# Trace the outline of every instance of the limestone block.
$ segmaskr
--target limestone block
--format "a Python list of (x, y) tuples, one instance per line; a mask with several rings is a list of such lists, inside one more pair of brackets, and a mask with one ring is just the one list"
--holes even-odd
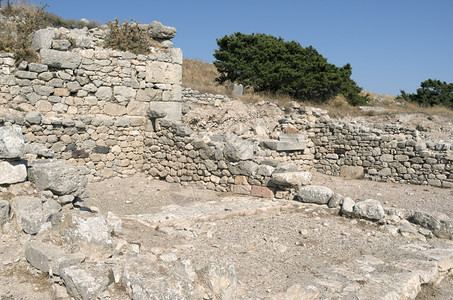
[(51, 212), (41, 211), (34, 211), (36, 212), (31, 212), (23, 215), (20, 217), (19, 222), (21, 226), (23, 231), (28, 234), (37, 234), (41, 228), (41, 226), (45, 223), (50, 221)]
[(253, 144), (244, 140), (240, 138), (236, 138), (226, 142), (223, 151), (224, 157), (230, 161), (234, 162), (244, 160), (249, 160), (253, 158), (254, 154), (254, 148)]
[(270, 199), (274, 198), (274, 194), (273, 191), (266, 187), (258, 186), (252, 186), (250, 195), (256, 197), (266, 198), (270, 198)]
[(371, 220), (379, 220), (385, 217), (385, 213), (383, 208), (381, 204), (378, 200), (371, 199), (367, 199), (367, 200), (361, 202), (357, 202), (354, 206), (354, 214), (361, 218), (363, 218)]
[(101, 263), (96, 263), (92, 264), (79, 264), (67, 267), (62, 269), (61, 276), (70, 295), (76, 299), (88, 300), (91, 299), (98, 299), (98, 297), (113, 281), (113, 274), (112, 270), (108, 265)]
[(150, 102), (149, 106), (150, 110), (153, 110), (161, 113), (165, 113), (166, 114), (165, 119), (172, 121), (180, 121), (182, 116), (181, 109), (181, 103), (179, 102), (165, 102), (159, 101), (161, 102)]
[(149, 106), (149, 104), (145, 102), (135, 101), (130, 101), (127, 106), (127, 114), (130, 116), (146, 116)]
[(41, 100), (36, 102), (36, 109), (40, 112), (44, 113), (45, 112), (50, 112), (52, 109), (52, 105), (49, 101), (43, 100)]
[(364, 168), (360, 166), (348, 166), (344, 165), (340, 167), (340, 176), (346, 179), (359, 179), (364, 177)]
[(105, 259), (112, 255), (113, 245), (110, 235), (110, 230), (104, 218), (101, 214), (94, 214), (89, 212), (76, 210), (70, 210), (53, 214), (51, 219), (52, 227), (59, 235), (65, 246), (72, 252), (81, 252), (87, 257), (94, 260)]
[(33, 89), (38, 95), (43, 96), (50, 96), (54, 91), (54, 87), (48, 86), (35, 85), (34, 84)]
[(15, 125), (11, 126), (0, 127), (0, 159), (13, 159), (21, 157), (24, 155), (25, 143), (25, 139), (22, 133), (20, 126)]
[(299, 189), (297, 193), (295, 195), (295, 199), (305, 203), (327, 204), (334, 194), (334, 192), (330, 189), (326, 187), (320, 186), (308, 185), (310, 186), (305, 186)]
[(65, 69), (74, 69), (79, 66), (81, 62), (81, 58), (80, 54), (74, 52), (60, 51), (49, 49), (42, 49), (40, 52), (41, 60), (42, 64), (48, 65), (50, 67)]
[(309, 172), (286, 172), (284, 173), (273, 173), (272, 176), (272, 182), (278, 186), (285, 187), (297, 187), (304, 186), (310, 183), (310, 182), (312, 178), (312, 174)]
[(53, 28), (47, 28), (45, 29), (37, 30), (33, 35), (32, 40), (31, 49), (35, 50), (46, 49), (50, 49), (52, 45), (53, 40), (56, 36), (56, 30)]
[(194, 291), (193, 282), (193, 275), (187, 273), (193, 273), (189, 271), (177, 261), (176, 265), (169, 263), (156, 263), (145, 257), (140, 256), (136, 258), (128, 260), (124, 268), (122, 275), (122, 281), (127, 293), (131, 299), (191, 299)]
[(111, 99), (112, 95), (113, 95), (111, 87), (107, 87), (101, 86), (101, 88), (100, 86), (95, 94), (95, 95), (98, 99), (103, 101), (106, 100)]
[(412, 220), (413, 222), (422, 226), (432, 231), (434, 235), (440, 238), (453, 239), (453, 218), (447, 217), (449, 216), (432, 213), (427, 213), (416, 211), (413, 216)]
[(134, 100), (136, 96), (136, 90), (130, 87), (124, 86), (115, 86), (114, 89), (114, 95), (115, 97), (119, 102), (126, 101)]
[(154, 83), (181, 84), (182, 78), (182, 66), (178, 64), (168, 63), (166, 62), (153, 61), (147, 62), (146, 71), (146, 75), (145, 79), (147, 82)]
[(25, 163), (22, 161), (10, 161), (12, 162), (4, 161), (0, 161), (0, 184), (10, 184), (23, 182), (26, 180), (27, 176), (27, 172)]
[(40, 112), (36, 111), (31, 111), (33, 112), (28, 112), (25, 116), (25, 120), (30, 124), (40, 124), (42, 119), (42, 116)]
[(50, 159), (44, 160), (37, 160), (29, 162), (30, 166), (28, 172), (29, 180), (34, 182), (39, 190), (49, 190), (58, 195), (67, 195), (71, 194), (75, 196), (80, 196), (85, 190), (87, 182), (87, 178), (84, 174), (85, 171), (81, 168), (67, 165), (61, 161), (58, 161)]
[(107, 102), (104, 107), (104, 113), (111, 116), (119, 116), (127, 114), (128, 111), (126, 107), (121, 105), (109, 102)]
[(158, 101), (162, 101), (162, 95), (163, 91), (158, 89), (150, 88), (146, 88), (144, 89), (140, 89), (137, 91), (136, 100), (137, 101), (143, 102)]

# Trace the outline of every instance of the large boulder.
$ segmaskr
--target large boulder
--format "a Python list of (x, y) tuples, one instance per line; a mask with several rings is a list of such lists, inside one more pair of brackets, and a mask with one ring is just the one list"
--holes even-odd
[(62, 243), (68, 248), (64, 250), (72, 252), (81, 252), (87, 257), (94, 260), (101, 259), (105, 259), (111, 256), (113, 252), (113, 243), (111, 239), (110, 232), (111, 232), (104, 218), (101, 214), (96, 214), (84, 211), (74, 210), (69, 211), (63, 211), (52, 215), (52, 228), (61, 239)]
[(310, 186), (305, 186), (299, 189), (297, 193), (295, 195), (295, 199), (305, 203), (327, 204), (334, 194), (334, 192), (330, 189), (326, 187), (322, 186), (308, 185)]
[(53, 28), (45, 28), (47, 29), (42, 29), (38, 30), (33, 34), (32, 38), (31, 49), (34, 50), (46, 49), (50, 49), (52, 45), (52, 43), (57, 34), (55, 29)]
[(50, 159), (51, 160), (36, 160), (30, 162), (30, 167), (28, 171), (29, 180), (35, 183), (37, 188), (40, 190), (49, 190), (57, 195), (73, 195), (77, 197), (82, 195), (86, 188), (87, 180), (85, 173), (86, 172), (85, 168), (79, 168), (67, 165), (63, 162)]
[(25, 139), (19, 126), (14, 125), (12, 126), (0, 127), (0, 159), (16, 159), (21, 157), (24, 155), (25, 143)]

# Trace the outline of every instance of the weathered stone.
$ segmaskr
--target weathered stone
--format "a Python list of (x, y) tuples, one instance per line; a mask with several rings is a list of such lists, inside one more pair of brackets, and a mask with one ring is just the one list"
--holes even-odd
[(13, 159), (21, 157), (24, 155), (25, 143), (25, 139), (23, 135), (20, 127), (16, 125), (10, 126), (0, 127), (0, 159)]
[(270, 297), (270, 300), (309, 300), (316, 299), (319, 295), (319, 291), (317, 287), (313, 286), (310, 286), (302, 287), (299, 283), (288, 288), (285, 292), (279, 293)]
[(252, 186), (251, 189), (250, 195), (255, 197), (270, 198), (274, 198), (274, 194), (273, 191), (266, 187), (258, 186)]
[(295, 199), (305, 203), (327, 204), (331, 198), (334, 194), (334, 192), (330, 189), (326, 187), (320, 186), (308, 185), (310, 186), (305, 186), (299, 189), (297, 193), (295, 195)]
[(453, 219), (446, 216), (433, 213), (427, 213), (416, 211), (413, 215), (412, 220), (413, 222), (422, 226), (432, 231), (434, 235), (440, 238), (453, 239)]
[(0, 200), (0, 227), (2, 227), (9, 219), (9, 215), (10, 207), (9, 202), (4, 200)]
[(172, 121), (180, 121), (182, 116), (181, 109), (181, 103), (179, 102), (166, 102), (159, 101), (155, 102), (150, 102), (149, 109), (152, 110), (162, 113), (166, 113), (165, 119)]
[(74, 69), (79, 66), (81, 62), (81, 58), (80, 54), (73, 52), (66, 52), (49, 49), (41, 49), (40, 54), (42, 63), (51, 67), (65, 69)]
[(12, 209), (14, 213), (18, 220), (20, 220), (22, 216), (27, 215), (34, 212), (41, 212), (42, 210), (42, 201), (40, 198), (32, 197), (15, 197), (12, 201)]
[(340, 176), (346, 179), (360, 179), (364, 177), (364, 168), (360, 166), (348, 166), (344, 165), (340, 167)]
[(126, 289), (127, 294), (133, 299), (141, 300), (154, 299), (191, 299), (194, 290), (192, 276), (188, 274), (187, 270), (181, 266), (154, 262), (144, 257), (139, 257), (128, 260), (124, 268), (122, 279), (123, 284)]
[(150, 88), (145, 88), (147, 89), (139, 89), (137, 92), (135, 101), (145, 102), (158, 101), (162, 101), (162, 90)]
[(93, 264), (83, 264), (75, 265), (62, 269), (61, 276), (70, 295), (76, 299), (88, 300), (95, 299), (113, 282), (113, 274), (112, 270), (108, 265), (101, 263), (97, 263)]
[(223, 151), (223, 153), (226, 159), (233, 162), (244, 160), (249, 160), (253, 159), (254, 151), (253, 144), (244, 140), (240, 138), (234, 138), (234, 139), (226, 142)]
[(249, 185), (233, 185), (232, 188), (232, 192), (236, 194), (249, 195), (250, 195), (251, 191), (251, 186)]
[(40, 112), (38, 111), (31, 111), (33, 112), (28, 112), (25, 116), (26, 121), (30, 124), (40, 124), (42, 120), (42, 116)]
[(80, 262), (84, 259), (84, 256), (79, 254), (67, 254), (59, 247), (52, 244), (49, 244), (36, 241), (28, 242), (25, 252), (25, 256), (28, 262), (34, 267), (38, 269), (43, 272), (57, 275), (61, 274), (61, 268), (70, 266), (74, 265)]
[(0, 161), (0, 184), (11, 184), (15, 183), (24, 182), (25, 181), (27, 177), (27, 173), (26, 166), (24, 161)]
[(68, 40), (64, 39), (59, 39), (57, 40), (53, 40), (52, 44), (52, 48), (56, 50), (65, 51), (69, 49), (71, 45), (71, 44)]
[(113, 90), (114, 95), (118, 102), (134, 100), (136, 96), (136, 90), (131, 87), (121, 86), (115, 86)]
[[(152, 62), (147, 62), (146, 71), (146, 81), (152, 83), (180, 84), (182, 79), (182, 66), (178, 64), (169, 63), (165, 62), (154, 61)], [(170, 99), (179, 101), (182, 99)]]
[(126, 107), (124, 106), (109, 102), (105, 104), (104, 109), (104, 113), (111, 116), (119, 116), (127, 114), (128, 111)]
[(363, 218), (371, 220), (379, 220), (385, 217), (385, 213), (383, 208), (381, 204), (378, 200), (368, 199), (366, 200), (361, 202), (357, 202), (354, 207), (354, 214), (361, 218)]
[(340, 194), (336, 193), (331, 197), (331, 198), (328, 203), (328, 207), (333, 208), (335, 208), (340, 207), (344, 198), (344, 196)]
[(104, 218), (99, 214), (94, 214), (89, 212), (74, 210), (69, 211), (63, 211), (52, 215), (52, 228), (57, 231), (66, 247), (72, 252), (80, 252), (90, 259), (104, 259), (112, 255), (112, 241), (110, 237), (110, 231)]
[(56, 37), (56, 30), (53, 28), (45, 28), (47, 29), (42, 29), (38, 30), (33, 34), (31, 48), (32, 50), (49, 49), (51, 48), (53, 39)]
[(236, 85), (238, 84), (234, 84), (233, 87), (232, 92), (234, 96), (242, 96), (243, 92), (243, 86), (242, 84)]
[(198, 278), (203, 285), (215, 296), (215, 299), (230, 300), (236, 299), (237, 287), (237, 281), (235, 268), (234, 264), (230, 261), (209, 261), (205, 267), (201, 269), (196, 271)]
[(46, 65), (35, 63), (29, 63), (28, 66), (29, 71), (38, 73), (47, 72), (48, 70), (48, 66)]
[(304, 186), (310, 183), (310, 182), (312, 178), (312, 174), (309, 172), (293, 172), (277, 173), (273, 172), (272, 177), (271, 176), (272, 182), (278, 186), (285, 187), (297, 187)]
[(63, 162), (50, 159), (51, 160), (39, 160), (31, 161), (28, 171), (29, 180), (34, 182), (39, 190), (49, 190), (58, 195), (67, 195), (71, 194), (75, 196), (80, 196), (85, 190), (87, 182), (87, 178), (84, 174), (85, 170), (83, 168), (79, 168), (67, 165)]
[(147, 26), (149, 33), (150, 37), (154, 39), (170, 39), (175, 37), (177, 32), (176, 28), (163, 25), (162, 23), (157, 21), (154, 21), (148, 25)]
[(50, 220), (51, 213), (50, 212), (42, 211), (38, 211), (34, 212), (31, 212), (27, 214), (22, 215), (20, 218), (19, 222), (21, 226), (23, 231), (28, 234), (36, 234), (40, 231), (41, 227), (44, 223), (49, 222)]

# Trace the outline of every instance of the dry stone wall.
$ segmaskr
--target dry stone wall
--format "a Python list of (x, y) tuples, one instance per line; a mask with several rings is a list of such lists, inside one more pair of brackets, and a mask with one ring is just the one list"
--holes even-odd
[[(31, 63), (23, 62), (17, 65), (11, 53), (0, 53), (0, 104), (2, 108), (0, 122), (4, 125), (19, 124), (26, 137), (30, 158), (43, 157), (53, 157), (64, 160), (73, 165), (86, 165), (91, 170), (90, 179), (108, 177), (119, 174), (130, 175), (142, 169), (146, 134), (153, 131), (153, 119), (149, 117), (150, 112), (169, 120), (176, 121), (181, 118), (181, 96), (182, 50), (165, 47), (151, 49), (151, 54), (146, 56), (97, 47), (105, 35), (105, 29), (83, 30), (73, 30), (48, 28), (35, 33), (32, 46), (39, 51), (41, 63)], [(149, 25), (150, 33), (166, 46), (175, 33), (171, 28), (154, 22)]]
[(313, 139), (316, 148), (315, 161), (315, 168), (324, 173), (331, 175), (340, 175), (342, 171), (346, 173), (352, 170), (347, 166), (360, 168), (364, 177), (379, 181), (391, 181), (405, 183), (429, 185), (448, 188), (453, 188), (453, 143), (418, 141), (417, 130), (409, 130), (393, 125), (383, 125), (372, 128), (356, 124), (349, 124), (327, 120), (319, 120), (312, 125)]

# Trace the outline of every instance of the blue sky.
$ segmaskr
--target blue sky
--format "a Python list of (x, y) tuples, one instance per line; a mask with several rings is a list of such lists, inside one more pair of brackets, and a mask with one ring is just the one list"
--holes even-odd
[(453, 83), (453, 0), (447, 0), (320, 0), (300, 1), (282, 0), (278, 1), (232, 0), (227, 1), (199, 0), (146, 1), (130, 0), (126, 1), (48, 0), (49, 10), (65, 18), (97, 20), (103, 23), (117, 18), (121, 21), (133, 19), (141, 23), (149, 23), (155, 20), (177, 28), (178, 34), (173, 40), (175, 47), (182, 48), (185, 58), (200, 59), (207, 62), (213, 62), (213, 51), (217, 48), (216, 39), (236, 32), (249, 33), (264, 33), (299, 42), (304, 47), (311, 45), (317, 49), (329, 62), (339, 66), (350, 63), (353, 69), (352, 78), (365, 90), (380, 94), (399, 94), (401, 89), (411, 93), (415, 92), (421, 82), (429, 78)]

